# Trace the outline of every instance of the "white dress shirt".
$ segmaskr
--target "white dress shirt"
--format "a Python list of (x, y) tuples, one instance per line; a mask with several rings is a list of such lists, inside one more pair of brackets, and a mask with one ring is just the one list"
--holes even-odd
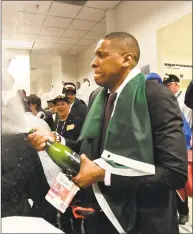
[(70, 113), (71, 111), (71, 110), (74, 104), (74, 102), (70, 104)]
[(192, 127), (192, 110), (186, 106), (184, 102), (185, 98), (185, 93), (183, 91), (179, 91), (179, 92), (174, 95), (178, 98), (177, 99), (179, 104), (179, 106), (184, 115), (186, 119), (189, 124), (190, 127)]

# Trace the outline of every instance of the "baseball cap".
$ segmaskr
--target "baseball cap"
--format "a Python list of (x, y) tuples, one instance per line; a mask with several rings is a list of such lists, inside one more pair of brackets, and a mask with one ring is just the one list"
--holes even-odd
[(57, 101), (63, 101), (68, 103), (69, 105), (70, 102), (68, 98), (66, 96), (62, 95), (58, 95), (55, 99), (52, 100), (54, 101), (52, 101), (54, 105), (55, 105)]
[(157, 83), (162, 83), (162, 79), (161, 78), (157, 73), (152, 72), (150, 73), (147, 75), (146, 74), (146, 78), (145, 76), (146, 80), (156, 80), (159, 82)]
[(69, 94), (67, 93), (76, 94), (76, 88), (75, 84), (70, 82), (65, 82), (67, 83), (63, 83), (63, 87), (64, 85), (62, 92), (64, 94)]
[(163, 84), (168, 84), (172, 82), (180, 82), (180, 80), (176, 75), (170, 74), (168, 75), (166, 75), (163, 80)]

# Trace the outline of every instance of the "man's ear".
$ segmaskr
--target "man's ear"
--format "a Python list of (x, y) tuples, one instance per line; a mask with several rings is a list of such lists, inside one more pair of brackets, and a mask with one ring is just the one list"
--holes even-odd
[(123, 63), (123, 67), (129, 67), (133, 66), (134, 62), (134, 57), (132, 53), (127, 53), (123, 55), (123, 59), (124, 59)]

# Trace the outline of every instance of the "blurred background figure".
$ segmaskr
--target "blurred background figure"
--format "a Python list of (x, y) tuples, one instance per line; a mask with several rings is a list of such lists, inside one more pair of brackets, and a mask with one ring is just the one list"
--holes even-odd
[(37, 95), (33, 94), (31, 94), (30, 96), (29, 94), (28, 100), (30, 108), (31, 111), (33, 115), (44, 120), (49, 125), (50, 129), (53, 125), (52, 112), (50, 112), (44, 111), (41, 105), (41, 100)]
[(31, 94), (30, 96), (29, 94), (28, 100), (30, 107), (30, 109), (34, 116), (36, 116), (42, 119), (45, 119), (46, 116), (41, 105), (41, 100), (37, 95), (33, 94)]
[(22, 98), (20, 99), (24, 99), (26, 96), (26, 91), (23, 89), (19, 89), (18, 91), (17, 89), (17, 94)]
[(189, 108), (193, 110), (193, 81), (191, 81), (186, 91), (185, 98), (185, 105), (189, 107)]
[(154, 80), (159, 83), (162, 83), (162, 78), (156, 73), (152, 72), (145, 76), (146, 78), (146, 80)]
[(83, 124), (86, 116), (87, 110), (87, 109), (86, 105), (82, 104), (78, 98), (76, 98), (76, 88), (75, 84), (70, 82), (65, 82), (67, 83), (63, 83), (63, 87), (64, 85), (62, 92), (69, 99), (70, 103), (70, 113), (73, 117), (78, 118), (80, 119)]
[(52, 106), (52, 102), (53, 100), (52, 99), (47, 101), (47, 107), (43, 110), (47, 111), (45, 110), (50, 110)]
[[(183, 132), (185, 137), (187, 150), (189, 150), (191, 147), (191, 138), (192, 134), (191, 130), (192, 124), (192, 111), (184, 104), (185, 94), (181, 91), (180, 90), (180, 80), (176, 75), (170, 74), (164, 78), (163, 83), (166, 87), (170, 89), (172, 93), (176, 96), (178, 102), (181, 110), (182, 112), (182, 117), (184, 125), (183, 126)], [(177, 204), (177, 208), (179, 215), (179, 224), (184, 225), (189, 219), (189, 213), (188, 200), (188, 196), (185, 197), (185, 200), (182, 200), (179, 195), (180, 194), (176, 193)], [(186, 188), (184, 188), (185, 192), (186, 195)]]
[(180, 108), (189, 124), (189, 125), (192, 129), (192, 113), (191, 109), (187, 107), (184, 103), (185, 98), (185, 94), (184, 92), (180, 90), (180, 80), (176, 75), (170, 74), (164, 78), (163, 83), (163, 84), (171, 90), (176, 97), (178, 101)]

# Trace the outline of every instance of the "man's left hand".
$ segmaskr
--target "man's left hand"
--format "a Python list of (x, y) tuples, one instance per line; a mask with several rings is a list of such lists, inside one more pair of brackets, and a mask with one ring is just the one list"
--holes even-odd
[(87, 187), (93, 184), (94, 184), (99, 181), (104, 181), (105, 174), (105, 170), (98, 166), (92, 161), (87, 158), (86, 155), (83, 154), (79, 157), (81, 157), (81, 165), (80, 170), (77, 176), (73, 178), (72, 177), (72, 181), (78, 185), (80, 187), (86, 188)]

